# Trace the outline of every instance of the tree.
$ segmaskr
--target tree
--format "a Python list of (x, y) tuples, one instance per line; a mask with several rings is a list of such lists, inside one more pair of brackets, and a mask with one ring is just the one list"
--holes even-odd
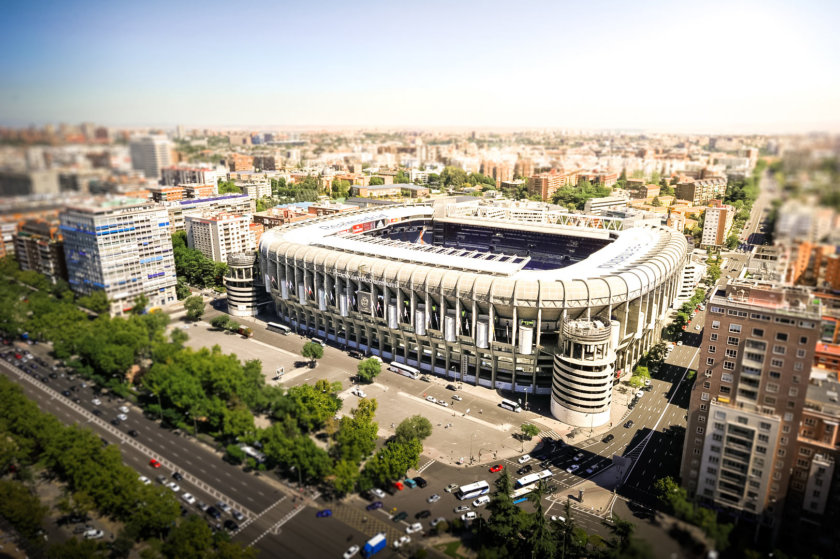
[(213, 318), (210, 322), (212, 327), (222, 330), (226, 329), (230, 321), (230, 317), (227, 315), (220, 315)]
[(407, 184), (411, 182), (410, 177), (404, 170), (400, 169), (394, 179), (394, 184)]
[(440, 176), (442, 183), (446, 187), (459, 188), (463, 186), (467, 178), (467, 173), (462, 169), (451, 166), (446, 166)]
[(317, 360), (322, 358), (324, 353), (323, 347), (319, 343), (311, 342), (305, 342), (301, 352), (302, 356), (310, 360), (311, 366), (314, 367)]
[(97, 313), (104, 313), (110, 311), (110, 304), (104, 290), (95, 290), (89, 295), (80, 297), (77, 302), (82, 307)]
[(369, 484), (384, 486), (390, 482), (404, 476), (408, 469), (416, 467), (419, 456), (422, 451), (422, 444), (415, 437), (407, 441), (394, 441), (382, 448), (370, 459), (366, 462), (363, 474)]
[(426, 418), (420, 415), (415, 415), (405, 419), (396, 427), (396, 440), (403, 442), (407, 441), (411, 439), (416, 439), (422, 442), (426, 438), (431, 435), (432, 429), (431, 422)]
[(359, 379), (367, 383), (373, 382), (373, 379), (380, 374), (382, 366), (381, 362), (377, 359), (373, 358), (368, 358), (358, 363), (357, 370), (357, 375)]
[(734, 250), (739, 246), (740, 242), (737, 234), (733, 233), (726, 239), (726, 245), (729, 250)]
[(193, 321), (199, 321), (205, 310), (205, 304), (203, 298), (198, 295), (191, 296), (184, 300), (184, 307), (186, 311), (186, 319)]
[(141, 294), (134, 298), (134, 304), (130, 311), (131, 314), (136, 315), (140, 315), (144, 313), (149, 303), (149, 298), (145, 294)]
[(491, 543), (502, 551), (505, 551), (499, 555), (517, 556), (516, 549), (519, 540), (518, 535), (525, 521), (525, 514), (518, 506), (514, 504), (511, 495), (513, 488), (508, 472), (506, 468), (495, 482), (495, 488), (488, 506), (490, 514), (487, 524), (488, 529), (491, 535)]
[(203, 559), (212, 555), (213, 539), (212, 533), (208, 525), (200, 516), (190, 515), (179, 524), (172, 529), (162, 547), (163, 555), (169, 559)]
[[(378, 403), (373, 399), (364, 398), (359, 401), (358, 407), (352, 410), (350, 417), (342, 417), (334, 433), (336, 444), (332, 449), (335, 456), (358, 465), (363, 459), (368, 457), (376, 448), (378, 425), (373, 420)], [(332, 416), (325, 421), (325, 425), (331, 424)]]
[(521, 424), (521, 430), (523, 435), (527, 440), (531, 440), (535, 436), (539, 434), (539, 428), (532, 424), (528, 423)]
[(176, 285), (176, 295), (179, 300), (182, 300), (189, 296), (190, 296), (191, 292), (188, 286), (183, 278), (178, 278)]
[(655, 196), (652, 201), (651, 204), (651, 206), (656, 207), (661, 207), (662, 205), (662, 203), (659, 197), (657, 196)]
[(352, 461), (346, 460), (340, 460), (335, 465), (333, 469), (333, 475), (332, 484), (337, 493), (343, 495), (352, 492), (355, 488), (360, 475), (358, 464)]
[(241, 194), (241, 189), (236, 185), (234, 181), (225, 181), (220, 179), (218, 183), (218, 190), (219, 194), (226, 194), (230, 193), (235, 194)]
[(346, 180), (336, 179), (332, 181), (331, 194), (331, 198), (346, 198), (350, 194), (351, 183)]
[(375, 186), (384, 185), (385, 183), (384, 178), (377, 176), (372, 176), (369, 181), (369, 185), (371, 186)]

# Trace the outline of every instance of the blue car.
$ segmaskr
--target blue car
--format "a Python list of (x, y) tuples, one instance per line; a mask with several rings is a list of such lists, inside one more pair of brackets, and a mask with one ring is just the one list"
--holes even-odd
[(333, 514), (332, 513), (331, 509), (326, 509), (319, 511), (316, 513), (316, 517), (322, 518), (325, 517), (329, 517)]
[(366, 509), (369, 511), (375, 510), (379, 509), (383, 507), (383, 502), (381, 501), (376, 501), (367, 505)]
[(416, 488), (417, 484), (414, 479), (410, 478), (405, 478), (404, 483), (405, 485), (411, 488)]

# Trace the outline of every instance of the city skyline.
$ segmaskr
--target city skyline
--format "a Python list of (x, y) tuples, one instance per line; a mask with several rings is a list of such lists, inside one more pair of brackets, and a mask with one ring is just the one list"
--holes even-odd
[(583, 6), (531, 3), (513, 12), (503, 4), (398, 6), (371, 2), (351, 6), (329, 2), (317, 6), (252, 4), (231, 15), (219, 4), (144, 5), (142, 9), (87, 2), (70, 8), (54, 1), (12, 6), (8, 20), (17, 22), (0, 40), (7, 52), (17, 53), (0, 62), (0, 123), (15, 126), (64, 121), (94, 121), (113, 126), (408, 128), (560, 128), (706, 133), (786, 133), (840, 130), (839, 41), (829, 28), (839, 12), (838, 6), (817, 1), (798, 5), (757, 3), (678, 5), (651, 2), (626, 7), (609, 1)]

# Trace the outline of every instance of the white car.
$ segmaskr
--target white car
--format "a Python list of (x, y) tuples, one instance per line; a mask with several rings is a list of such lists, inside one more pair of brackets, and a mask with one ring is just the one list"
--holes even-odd
[(170, 482), (165, 485), (169, 488), (174, 492), (176, 493), (180, 492), (181, 489), (179, 485), (174, 482)]
[(218, 501), (215, 506), (220, 510), (225, 513), (230, 514), (232, 513), (232, 509), (228, 504), (221, 501)]
[(469, 521), (474, 520), (478, 517), (476, 513), (471, 511), (466, 513), (461, 516), (462, 521), (466, 522)]
[(651, 385), (652, 384), (650, 379), (646, 379), (644, 380), (644, 384), (646, 387), (650, 387)]
[(580, 468), (580, 465), (578, 464), (573, 464), (567, 468), (566, 471), (569, 473), (573, 473)]
[(189, 493), (184, 493), (181, 497), (184, 501), (191, 505), (195, 504), (196, 500), (196, 498)]
[(681, 340), (677, 342), (678, 347), (679, 346), (682, 346), (683, 344), (683, 343)]
[(138, 480), (145, 485), (149, 485), (151, 484), (151, 480), (147, 477), (142, 475), (138, 477)]
[(442, 400), (438, 400), (436, 403), (444, 407), (448, 407), (448, 403), (446, 401)]
[(561, 516), (556, 515), (552, 515), (550, 518), (551, 521), (556, 522), (561, 522), (565, 523), (565, 518)]
[(439, 517), (430, 521), (430, 527), (434, 527), (441, 523), (441, 522), (445, 522), (447, 520), (443, 517)]
[(639, 390), (635, 393), (635, 397), (637, 398), (641, 398), (644, 394), (645, 393), (641, 390)]
[(352, 545), (343, 555), (343, 559), (350, 559), (353, 557), (358, 553), (360, 549), (358, 545)]
[(698, 324), (696, 324), (694, 328), (696, 331), (700, 331), (701, 330), (701, 326)]
[(456, 507), (455, 506), (454, 511), (455, 513), (459, 513), (466, 512), (470, 510), (470, 506), (466, 505), (461, 505)]
[(120, 406), (118, 409), (121, 413), (125, 414), (129, 413), (129, 409), (127, 406), (123, 405), (124, 406)]
[(396, 550), (397, 549), (401, 547), (410, 543), (411, 539), (409, 536), (401, 536), (399, 539), (394, 542), (393, 546)]
[(382, 490), (378, 488), (372, 488), (370, 491), (371, 494), (381, 499), (382, 499), (386, 497), (386, 493)]
[(490, 500), (490, 496), (484, 495), (473, 501), (472, 506), (476, 508), (489, 504)]
[(361, 398), (367, 398), (367, 394), (362, 390), (357, 388), (352, 391), (352, 395), (353, 394)]
[(441, 496), (437, 494), (432, 494), (427, 500), (428, 503), (435, 503), (439, 501), (441, 497)]
[(437, 399), (434, 397), (430, 395), (426, 397), (426, 400), (433, 403), (437, 403)]
[(418, 532), (422, 530), (422, 525), (418, 522), (406, 527), (405, 532), (408, 534), (412, 534)]
[(593, 473), (599, 469), (599, 465), (596, 464), (586, 469), (586, 473), (588, 474), (592, 474)]
[(573, 460), (576, 462), (583, 458), (584, 457), (584, 453), (583, 452), (579, 452), (574, 456)]
[(104, 534), (103, 530), (91, 529), (84, 532), (84, 539), (99, 539), (103, 538)]
[(531, 460), (531, 458), (529, 454), (525, 454), (518, 459), (518, 463), (521, 464), (523, 464)]
[(452, 396), (452, 399), (458, 401), (462, 401), (462, 397), (456, 394)]
[(122, 421), (126, 421), (128, 418), (126, 414), (122, 413), (121, 413), (117, 415), (117, 418)]
[(455, 491), (460, 487), (458, 484), (452, 483), (448, 485), (447, 485), (445, 489), (446, 493), (451, 493)]
[(92, 403), (97, 406), (101, 405), (101, 400), (100, 400), (97, 398), (96, 398), (92, 400)]

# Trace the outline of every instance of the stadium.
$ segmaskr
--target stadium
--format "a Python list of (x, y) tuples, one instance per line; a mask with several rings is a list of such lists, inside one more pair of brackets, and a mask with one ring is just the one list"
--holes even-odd
[(433, 203), (391, 206), (340, 213), (267, 230), (260, 242), (260, 265), (278, 317), (293, 329), (451, 380), (520, 393), (551, 395), (551, 412), (558, 419), (575, 426), (597, 426), (608, 422), (613, 383), (659, 338), (662, 321), (678, 293), (688, 248), (683, 234), (661, 225), (659, 217), (636, 215), (609, 217), (577, 214), (543, 205), (495, 204), (477, 200), (461, 203), (445, 198)]

